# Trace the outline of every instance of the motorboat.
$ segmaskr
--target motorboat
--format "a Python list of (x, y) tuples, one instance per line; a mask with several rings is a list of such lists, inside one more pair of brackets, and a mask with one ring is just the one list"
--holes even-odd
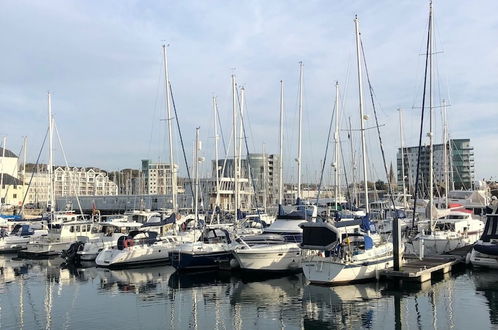
[(298, 271), (301, 267), (301, 256), (302, 252), (298, 243), (286, 242), (281, 242), (276, 245), (274, 241), (264, 242), (260, 241), (258, 244), (252, 245), (244, 244), (236, 248), (233, 252), (241, 270), (262, 271)]
[(63, 222), (49, 229), (48, 234), (43, 236), (35, 237), (27, 244), (27, 248), (18, 252), (19, 257), (46, 257), (58, 255), (64, 250), (68, 249), (72, 243), (83, 238), (81, 237), (97, 237), (102, 235), (100, 233), (96, 233), (92, 230), (94, 223), (88, 220)]
[(220, 266), (228, 266), (233, 256), (233, 251), (238, 244), (227, 229), (214, 227), (206, 227), (199, 239), (195, 242), (182, 244), (176, 247), (171, 253), (171, 260), (172, 266), (179, 270), (192, 270), (199, 269), (220, 268)]
[(16, 252), (20, 250), (26, 249), (27, 245), (32, 238), (35, 238), (49, 234), (47, 230), (40, 222), (35, 224), (16, 224), (13, 229), (10, 233), (0, 232), (0, 253), (5, 253)]
[(468, 261), (474, 266), (498, 269), (498, 214), (488, 214), (486, 224), (483, 233), (477, 242), (474, 244), (472, 249), (467, 258)]
[(124, 235), (119, 238), (116, 246), (105, 248), (98, 254), (95, 260), (97, 266), (111, 268), (121, 268), (139, 265), (157, 263), (164, 263), (169, 261), (169, 252), (178, 244), (176, 236), (164, 237), (159, 237), (157, 233), (153, 231), (147, 231), (141, 230), (132, 232), (128, 235)]
[(300, 248), (307, 250), (302, 260), (302, 268), (306, 279), (312, 283), (321, 284), (333, 284), (346, 283), (376, 278), (380, 270), (393, 266), (393, 243), (383, 241), (378, 234), (371, 233), (368, 217), (363, 219), (351, 221), (343, 221), (331, 224), (327, 222), (307, 223), (301, 225), (303, 229), (303, 241)]
[(97, 223), (93, 226), (92, 231), (99, 234), (98, 236), (92, 238), (86, 237), (81, 237), (81, 239), (73, 243), (68, 249), (63, 251), (62, 255), (66, 260), (67, 262), (94, 261), (99, 253), (101, 251), (106, 248), (111, 247), (117, 244), (117, 240), (122, 236), (132, 231), (137, 230), (143, 225), (137, 222), (121, 222), (126, 219), (114, 218), (114, 221)]
[(242, 236), (240, 241), (245, 242), (234, 250), (234, 255), (241, 270), (262, 271), (295, 271), (301, 269), (301, 251), (299, 244), (302, 238), (302, 228), (298, 225), (316, 220), (317, 208), (315, 205), (297, 205), (294, 209), (289, 212), (285, 212), (282, 207), (279, 207), (279, 212), (275, 221), (268, 227), (263, 230), (263, 234), (256, 236)]

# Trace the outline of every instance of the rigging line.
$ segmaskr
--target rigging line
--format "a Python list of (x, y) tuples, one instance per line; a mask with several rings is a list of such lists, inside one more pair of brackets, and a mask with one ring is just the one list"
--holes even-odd
[(218, 104), (219, 103), (215, 102), (216, 113), (218, 124), (219, 130), (220, 128), (220, 133), (223, 146), (225, 154), (226, 156), (227, 152), (227, 147), (225, 141), (224, 135), (221, 122), (219, 111)]
[(421, 153), (422, 147), (422, 142), (424, 122), (425, 103), (427, 83), (428, 67), (429, 53), (431, 30), (432, 12), (429, 17), (427, 37), (426, 47), (427, 51), (426, 51), (424, 79), (423, 88), (422, 106), (419, 136), (417, 163), (416, 171), (414, 199), (414, 207), (412, 219), (412, 228), (414, 227), (415, 223), (418, 188), (419, 182)]
[[(69, 167), (66, 155), (64, 149), (55, 120), (53, 120), (53, 126), (54, 126), (61, 150), (62, 151), (66, 166), (69, 170)], [(83, 213), (81, 205), (79, 198), (79, 192), (75, 189), (74, 188), (75, 195), (80, 212), (81, 215), (83, 215)], [(70, 178), (71, 176), (71, 172), (69, 172)], [(69, 192), (70, 194), (70, 189)]]
[[(395, 211), (396, 207), (392, 190), (391, 185), (391, 181), (389, 177), (386, 160), (379, 124), (378, 119), (377, 112), (374, 100), (374, 95), (373, 88), (371, 84), (369, 73), (366, 60), (366, 56), (364, 50), (363, 43), (360, 36), (360, 42), (363, 58), (365, 68), (365, 72), (367, 79), (372, 106), (374, 114), (377, 130), (381, 152), (383, 163), (384, 169), (388, 184), (388, 190), (390, 199)], [(393, 212), (396, 219), (397, 217), (397, 212)]]
[[(327, 141), (325, 151), (324, 158), (322, 164), (322, 169), (321, 171), (318, 189), (316, 203), (318, 205), (319, 198), (320, 196), (321, 188), (323, 180), (323, 175), (325, 170), (326, 162), (330, 140), (331, 133), (333, 122), (333, 120), (336, 114), (336, 110), (335, 101), (334, 104), (331, 119), (329, 124), (329, 128), (327, 137)], [(334, 197), (337, 198), (337, 196)]]
[(20, 213), (22, 214), (24, 210), (24, 204), (27, 197), (28, 192), (30, 187), (35, 173), (35, 169), (36, 169), (39, 163), (39, 160), (45, 144), (48, 134), (49, 129), (47, 127), (47, 130), (40, 149), (36, 162), (31, 175), (30, 180), (28, 184), (28, 190), (27, 188), (23, 198)]
[(159, 96), (160, 82), (162, 75), (162, 69), (163, 68), (159, 67), (159, 73), (156, 86), (157, 86), (155, 95), (151, 125), (147, 155), (147, 159), (151, 159), (151, 155), (152, 151), (151, 149), (153, 137), (156, 118), (156, 115), (158, 111), (158, 102)]
[[(186, 166), (187, 176), (189, 180), (189, 182), (192, 182), (191, 176), (190, 174), (189, 167), (185, 151), (184, 143), (180, 127), (179, 119), (177, 112), (176, 105), (173, 94), (173, 91), (172, 87), (171, 82), (167, 82), (169, 83), (171, 100), (172, 100), (172, 105), (175, 113), (175, 117), (177, 125), (178, 132), (181, 144), (184, 160)], [(194, 197), (195, 195), (193, 189), (192, 184), (190, 184), (190, 190), (193, 198), (196, 198)], [(173, 176), (173, 169), (171, 169), (172, 173)]]

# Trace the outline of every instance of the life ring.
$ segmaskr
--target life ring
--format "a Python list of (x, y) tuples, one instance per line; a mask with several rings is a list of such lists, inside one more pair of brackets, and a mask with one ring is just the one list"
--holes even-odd
[(134, 244), (134, 240), (132, 239), (125, 239), (123, 243), (124, 248), (132, 247)]

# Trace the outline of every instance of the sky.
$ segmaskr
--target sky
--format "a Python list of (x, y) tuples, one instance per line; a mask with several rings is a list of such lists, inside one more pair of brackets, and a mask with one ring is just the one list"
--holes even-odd
[[(245, 87), (247, 107), (245, 117), (249, 152), (278, 153), (280, 79), (285, 85), (284, 170), (286, 181), (295, 181), (296, 174), (299, 60), (304, 63), (303, 136), (303, 182), (317, 183), (324, 156), (328, 129), (335, 102), (335, 81), (340, 85), (341, 130), (345, 130), (350, 116), (353, 130), (360, 128), (355, 50), (354, 17), (358, 15), (363, 44), (388, 163), (395, 163), (396, 151), (400, 144), (398, 108), (403, 109), (405, 146), (417, 146), (423, 81), (425, 44), (429, 6), (427, 1), (390, 0), (368, 1), (125, 1), (39, 1), (5, 0), (0, 3), (0, 136), (7, 136), (7, 148), (19, 154), (24, 135), (28, 137), (28, 161), (35, 162), (47, 128), (47, 91), (52, 92), (52, 106), (57, 128), (69, 165), (98, 167), (107, 170), (139, 168), (141, 159), (168, 160), (162, 53), (162, 44), (168, 44), (169, 74), (188, 161), (191, 162), (195, 128), (199, 127), (203, 143), (202, 154), (208, 160), (214, 158), (212, 96), (217, 97), (224, 137), (228, 144), (231, 127), (231, 75), (235, 74), (238, 86)], [(498, 73), (498, 1), (436, 0), (435, 5), (435, 50), (434, 61), (435, 143), (442, 143), (441, 105), (446, 99), (449, 131), (452, 138), (470, 138), (475, 150), (476, 178), (497, 179), (498, 147), (497, 108)], [(367, 133), (370, 177), (385, 179), (376, 130), (370, 129)], [(366, 79), (364, 79), (365, 112), (369, 117), (367, 128), (375, 125)], [(175, 130), (175, 156), (183, 174), (185, 167), (177, 130)], [(58, 143), (54, 146), (56, 163), (64, 164), (62, 149)], [(351, 149), (344, 131), (341, 135), (343, 150)], [(202, 163), (202, 175), (210, 173), (210, 161)], [(329, 152), (326, 162), (329, 176), (333, 154)], [(355, 132), (353, 149), (359, 151), (358, 136)], [(46, 148), (39, 161), (47, 162)]]

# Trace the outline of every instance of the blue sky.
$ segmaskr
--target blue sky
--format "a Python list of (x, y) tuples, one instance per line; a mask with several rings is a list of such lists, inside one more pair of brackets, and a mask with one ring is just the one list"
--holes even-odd
[[(106, 169), (139, 168), (141, 159), (163, 159), (167, 158), (164, 101), (161, 48), (163, 42), (169, 43), (170, 76), (189, 159), (196, 127), (200, 125), (206, 159), (214, 158), (211, 98), (217, 95), (226, 140), (230, 131), (231, 102), (230, 75), (235, 74), (239, 84), (246, 88), (248, 127), (250, 152), (278, 152), (279, 80), (284, 80), (286, 97), (285, 172), (289, 181), (295, 179), (298, 62), (303, 60), (305, 68), (303, 142), (304, 182), (316, 182), (326, 140), (328, 126), (335, 97), (334, 83), (339, 80), (344, 106), (344, 120), (350, 115), (354, 127), (359, 125), (354, 48), (354, 15), (358, 14), (370, 75), (376, 96), (388, 160), (394, 162), (396, 149), (399, 145), (398, 108), (405, 109), (405, 140), (407, 145), (417, 144), (423, 76), (423, 59), (428, 9), (427, 1), (121, 1), (3, 1), (0, 6), (1, 51), (0, 72), (0, 136), (8, 136), (7, 147), (18, 153), (24, 135), (29, 138), (28, 159), (34, 162), (46, 129), (46, 94), (49, 89), (53, 94), (53, 109), (66, 154), (71, 165), (100, 167)], [(451, 105), (448, 109), (450, 133), (453, 138), (470, 138), (475, 149), (477, 178), (496, 176), (498, 157), (498, 130), (494, 127), (498, 112), (496, 97), (498, 86), (498, 21), (494, 15), (498, 10), (498, 1), (479, 2), (440, 0), (435, 3), (436, 21), (436, 104), (445, 98)], [(372, 132), (367, 135), (373, 167), (370, 175), (383, 178), (376, 135)], [(436, 142), (441, 142), (441, 125), (437, 114)], [(63, 163), (60, 147), (56, 147), (58, 163)], [(206, 173), (210, 170), (206, 161), (202, 172)], [(182, 156), (177, 142), (176, 158)], [(371, 105), (365, 111), (370, 114), (372, 124)]]

